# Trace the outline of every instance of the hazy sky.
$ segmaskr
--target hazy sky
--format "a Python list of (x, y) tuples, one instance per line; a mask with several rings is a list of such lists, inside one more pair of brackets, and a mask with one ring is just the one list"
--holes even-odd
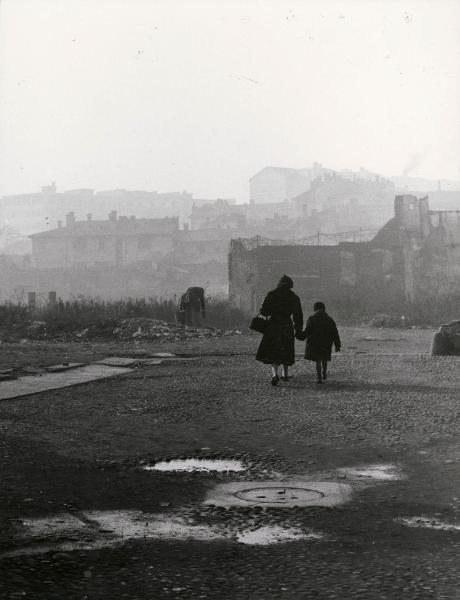
[(304, 167), (316, 160), (334, 169), (366, 167), (386, 175), (398, 175), (410, 164), (412, 175), (460, 179), (460, 0), (343, 0), (266, 1), (183, 0), (2, 0), (0, 26), (0, 194), (33, 191), (55, 179), (60, 190), (78, 187), (152, 189), (161, 191), (188, 190), (201, 197), (248, 197), (248, 178), (266, 165)]

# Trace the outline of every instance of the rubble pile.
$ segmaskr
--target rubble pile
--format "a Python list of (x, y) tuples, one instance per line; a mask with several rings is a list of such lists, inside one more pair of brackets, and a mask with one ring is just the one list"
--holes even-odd
[(407, 326), (407, 319), (403, 316), (390, 315), (384, 313), (380, 313), (375, 315), (364, 324), (371, 327), (382, 328), (403, 328)]
[(113, 331), (113, 336), (121, 340), (128, 340), (132, 339), (147, 340), (175, 341), (193, 338), (203, 338), (218, 337), (226, 335), (241, 334), (240, 330), (228, 330), (216, 329), (208, 327), (198, 328), (186, 327), (177, 323), (169, 323), (160, 320), (145, 318), (132, 318), (122, 320), (119, 325)]
[(434, 335), (430, 352), (432, 356), (460, 356), (460, 321), (456, 320), (449, 323), (441, 325), (437, 333)]
[(70, 341), (101, 340), (114, 340), (123, 342), (134, 341), (145, 341), (170, 342), (193, 339), (202, 339), (241, 334), (238, 329), (220, 329), (209, 327), (195, 328), (187, 327), (177, 323), (168, 323), (161, 320), (150, 318), (128, 318), (117, 320), (105, 320), (84, 328), (58, 328), (43, 321), (35, 321), (28, 326), (0, 331), (0, 340), (5, 341), (29, 340)]

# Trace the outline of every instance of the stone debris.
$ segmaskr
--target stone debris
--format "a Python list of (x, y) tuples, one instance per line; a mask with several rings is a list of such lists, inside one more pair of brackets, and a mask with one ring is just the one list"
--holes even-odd
[(401, 316), (390, 315), (385, 313), (380, 313), (373, 316), (366, 325), (371, 327), (384, 328), (398, 328), (404, 326), (404, 318)]
[(45, 367), (46, 372), (55, 373), (64, 372), (73, 369), (85, 366), (85, 363), (61, 363), (63, 364), (49, 366)]
[(456, 320), (447, 324), (443, 324), (433, 338), (430, 353), (433, 356), (460, 356), (460, 321)]
[(0, 372), (0, 400), (18, 397), (58, 388), (70, 386), (120, 374), (131, 372), (134, 367), (143, 365), (150, 366), (157, 366), (166, 361), (196, 360), (200, 357), (183, 357), (168, 353), (155, 353), (149, 358), (139, 358), (112, 356), (105, 358), (90, 364), (65, 362), (58, 365), (54, 365), (41, 368), (31, 367), (21, 367), (17, 369), (8, 369)]
[(79, 368), (57, 372), (46, 373), (39, 375), (28, 375), (9, 381), (2, 382), (0, 386), (0, 400), (8, 399), (35, 394), (49, 390), (57, 389), (89, 382), (132, 372), (132, 369), (123, 367), (113, 367), (95, 364), (90, 364)]
[(442, 324), (439, 331), (444, 334), (449, 335), (459, 335), (460, 337), (460, 320), (454, 320), (447, 324)]
[(193, 338), (210, 338), (236, 334), (241, 334), (240, 330), (227, 330), (208, 328), (199, 328), (187, 327), (177, 323), (169, 323), (160, 320), (145, 318), (133, 318), (122, 320), (118, 326), (113, 330), (113, 334), (117, 339), (124, 340), (134, 339), (141, 340), (151, 340), (170, 341), (183, 340)]
[(358, 341), (373, 342), (400, 342), (405, 341), (405, 338), (401, 337), (398, 338), (394, 337), (385, 337), (365, 336), (367, 337), (357, 338)]
[(199, 328), (185, 326), (176, 322), (170, 323), (158, 319), (143, 317), (133, 317), (131, 318), (104, 320), (97, 324), (91, 325), (83, 329), (79, 328), (74, 330), (70, 327), (59, 331), (50, 323), (40, 322), (38, 326), (29, 327), (17, 331), (13, 329), (0, 332), (4, 341), (17, 341), (20, 336), (19, 342), (26, 344), (33, 340), (45, 340), (50, 342), (65, 341), (104, 341), (108, 340), (121, 341), (178, 341), (196, 338), (203, 339), (242, 334), (239, 329), (222, 329), (204, 326)]
[(141, 363), (144, 365), (149, 366), (157, 366), (162, 365), (165, 359), (154, 359), (150, 360), (146, 359), (142, 359)]
[(8, 369), (0, 371), (0, 381), (5, 381), (12, 380), (17, 378), (17, 373), (16, 375), (15, 369)]
[(141, 359), (112, 356), (100, 360), (95, 363), (96, 364), (104, 365), (109, 366), (124, 367), (128, 367), (133, 366), (139, 363)]

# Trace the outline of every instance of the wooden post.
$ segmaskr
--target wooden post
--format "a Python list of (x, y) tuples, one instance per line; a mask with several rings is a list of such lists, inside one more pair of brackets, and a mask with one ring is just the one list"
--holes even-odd
[(36, 293), (34, 292), (28, 292), (28, 307), (31, 311), (35, 310), (36, 306)]

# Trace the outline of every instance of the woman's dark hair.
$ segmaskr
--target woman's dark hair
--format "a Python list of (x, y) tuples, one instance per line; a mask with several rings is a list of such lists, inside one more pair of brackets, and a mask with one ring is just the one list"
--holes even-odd
[(325, 310), (325, 304), (321, 301), (319, 301), (314, 303), (314, 311), (323, 310)]
[(285, 288), (292, 289), (294, 285), (292, 278), (286, 275), (283, 275), (280, 279), (277, 286), (279, 288)]

